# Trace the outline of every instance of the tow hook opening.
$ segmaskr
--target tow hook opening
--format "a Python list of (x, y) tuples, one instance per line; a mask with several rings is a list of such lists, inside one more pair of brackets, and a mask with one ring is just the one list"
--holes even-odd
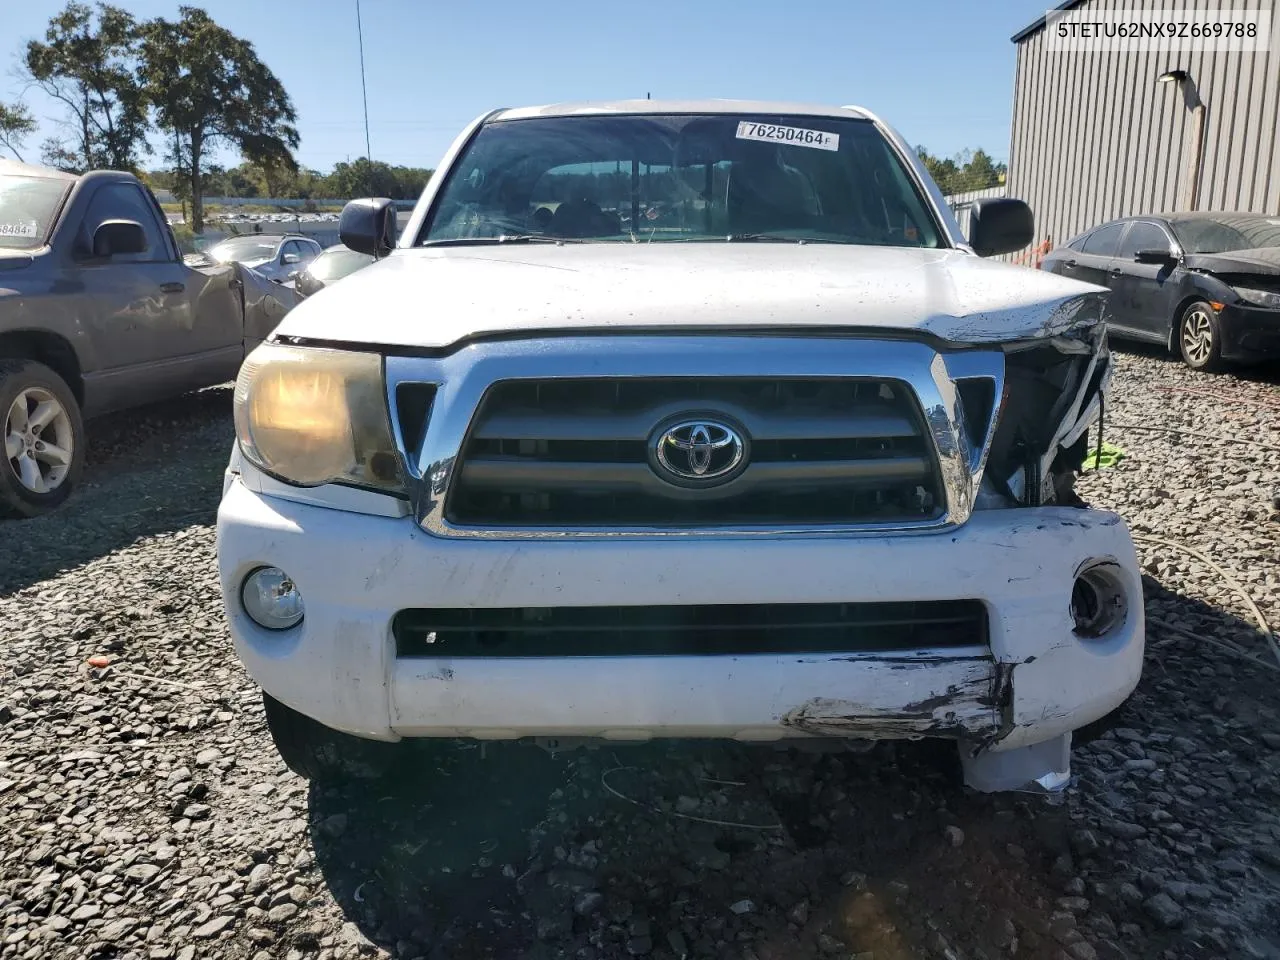
[(1128, 614), (1128, 602), (1120, 566), (1114, 562), (1098, 561), (1083, 567), (1076, 577), (1071, 594), (1070, 609), (1076, 635), (1088, 639), (1098, 639), (1109, 635), (1124, 624)]

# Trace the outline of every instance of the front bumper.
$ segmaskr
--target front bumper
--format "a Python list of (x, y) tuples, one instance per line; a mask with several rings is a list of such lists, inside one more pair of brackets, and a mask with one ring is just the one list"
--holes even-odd
[(1239, 304), (1227, 304), (1218, 314), (1223, 337), (1222, 354), (1226, 359), (1244, 361), (1280, 358), (1280, 310)]
[[(1101, 717), (1122, 702), (1140, 678), (1144, 636), (1139, 572), (1127, 528), (1114, 514), (1065, 508), (979, 511), (960, 528), (927, 535), (779, 537), (775, 539), (528, 541), (436, 538), (407, 518), (377, 517), (298, 503), (256, 493), (233, 476), (219, 510), (218, 547), (221, 583), (235, 648), (252, 676), (273, 697), (339, 731), (382, 740), (424, 736), (499, 738), (537, 736), (645, 739), (652, 737), (725, 737), (748, 741), (800, 736), (895, 737), (946, 736), (1003, 750), (1047, 741)], [(952, 600), (981, 599), (988, 611), (989, 647), (873, 654), (514, 658), (398, 658), (390, 621), (401, 608), (515, 607)], [(1077, 570), (1097, 558), (1117, 563), (1130, 599), (1128, 620), (1102, 640), (1082, 640), (1073, 633), (1068, 601)], [(294, 629), (273, 634), (249, 621), (238, 600), (243, 578), (261, 565), (280, 566), (294, 579), (306, 605), (305, 619)]]

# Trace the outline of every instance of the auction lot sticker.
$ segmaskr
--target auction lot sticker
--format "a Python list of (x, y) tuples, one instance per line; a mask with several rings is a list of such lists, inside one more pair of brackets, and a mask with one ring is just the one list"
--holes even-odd
[(38, 226), (35, 221), (28, 222), (12, 223), (0, 222), (0, 237), (36, 238), (38, 235)]
[(839, 145), (839, 135), (817, 130), (746, 121), (741, 121), (738, 125), (736, 138), (801, 146), (837, 152)]

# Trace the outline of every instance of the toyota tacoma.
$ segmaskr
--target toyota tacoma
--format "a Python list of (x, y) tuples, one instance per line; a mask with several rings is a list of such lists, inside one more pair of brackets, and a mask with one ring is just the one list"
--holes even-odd
[(245, 362), (235, 392), (236, 439), (217, 522), (221, 587), (237, 653), (264, 692), (268, 725), (287, 765), (310, 778), (387, 771), (415, 738), (529, 739), (548, 745), (698, 736), (750, 742), (946, 738), (957, 743), (966, 782), (976, 790), (1059, 790), (1068, 782), (1071, 733), (1115, 710), (1139, 680), (1144, 640), (1141, 583), (1130, 536), (1120, 516), (1088, 507), (1074, 492), (1111, 375), (1099, 287), (986, 259), (1030, 242), (1031, 210), (1012, 198), (977, 202), (967, 238), (911, 148), (867, 110), (739, 101), (639, 101), (495, 110), (458, 137), (398, 238), (389, 200), (355, 200), (342, 211), (342, 243), (379, 261), (301, 303)]

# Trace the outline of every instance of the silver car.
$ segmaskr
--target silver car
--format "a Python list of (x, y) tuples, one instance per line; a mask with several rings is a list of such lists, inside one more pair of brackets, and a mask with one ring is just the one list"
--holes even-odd
[(254, 234), (228, 238), (210, 247), (204, 256), (216, 263), (226, 263), (235, 262), (251, 268), (276, 283), (282, 283), (293, 273), (303, 268), (322, 252), (322, 247), (315, 241), (300, 235), (283, 235)]

